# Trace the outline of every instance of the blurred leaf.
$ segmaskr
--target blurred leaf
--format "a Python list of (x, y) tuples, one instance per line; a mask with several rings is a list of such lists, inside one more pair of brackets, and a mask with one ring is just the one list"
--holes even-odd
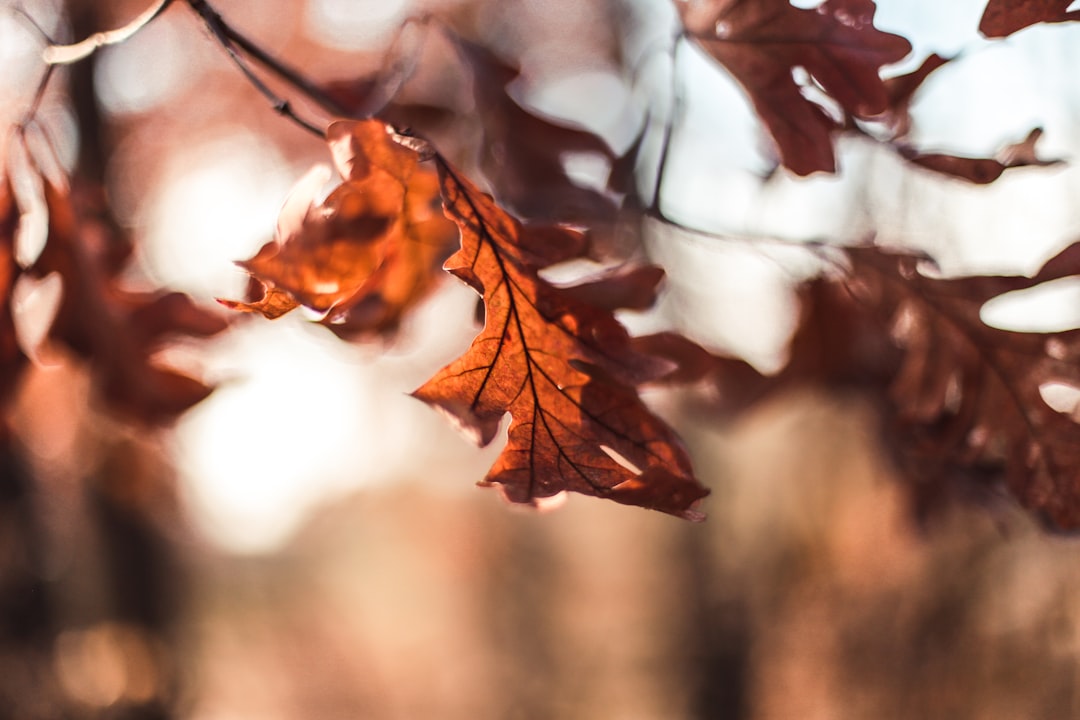
[(569, 122), (541, 116), (537, 111), (524, 108), (510, 95), (509, 85), (521, 77), (520, 69), (507, 63), (480, 45), (458, 38), (457, 42), (473, 72), (475, 100), (484, 137), (481, 167), (496, 191), (500, 202), (512, 208), (523, 217), (531, 219), (582, 222), (613, 219), (616, 208), (612, 200), (598, 192), (575, 184), (567, 175), (563, 166), (563, 156), (568, 153), (592, 153), (614, 163), (618, 157), (602, 138)]
[(786, 0), (710, 0), (676, 3), (687, 33), (711, 56), (729, 70), (748, 93), (757, 112), (775, 141), (783, 164), (800, 176), (819, 171), (834, 172), (836, 167), (831, 135), (841, 126), (820, 105), (807, 98), (791, 74), (797, 66), (805, 69), (824, 93), (848, 115), (859, 118), (872, 118), (890, 109), (890, 94), (879, 74), (881, 66), (901, 61), (911, 50), (911, 44), (901, 36), (880, 31), (872, 25), (876, 8), (873, 0), (827, 0), (815, 9), (796, 8)]
[(1047, 281), (1080, 274), (1080, 242), (1051, 259), (1035, 277), (966, 277), (942, 279), (925, 276), (918, 268), (926, 258), (869, 247), (848, 249), (851, 267), (845, 275), (817, 278), (801, 288), (802, 317), (792, 340), (789, 365), (775, 378), (739, 378), (758, 387), (752, 400), (797, 386), (824, 386), (834, 390), (862, 392), (879, 404), (883, 417), (882, 437), (924, 504), (965, 485), (986, 488), (1005, 483), (1016, 498), (1060, 528), (1080, 528), (1080, 423), (1049, 406), (1040, 389), (1051, 382), (1080, 390), (1080, 330), (1041, 334), (1005, 331), (988, 326), (979, 317), (985, 302), (1007, 292), (1033, 287)]
[(78, 195), (79, 208), (68, 191), (45, 179), (45, 198), (50, 221), (46, 246), (29, 272), (38, 278), (57, 272), (63, 283), (63, 297), (48, 336), (89, 362), (98, 392), (114, 411), (147, 423), (166, 422), (207, 396), (212, 388), (180, 372), (158, 366), (152, 357), (173, 336), (210, 337), (227, 327), (223, 318), (195, 306), (188, 297), (180, 293), (134, 292), (119, 287), (115, 247), (127, 247), (126, 243), (114, 241), (109, 224), (94, 215), (101, 212), (100, 199), (89, 189)]
[(12, 295), (15, 283), (21, 271), (15, 259), (15, 237), (20, 221), (19, 210), (14, 199), (14, 192), (10, 178), (5, 174), (0, 181), (0, 407), (4, 406), (11, 396), (26, 360), (18, 342), (12, 314)]

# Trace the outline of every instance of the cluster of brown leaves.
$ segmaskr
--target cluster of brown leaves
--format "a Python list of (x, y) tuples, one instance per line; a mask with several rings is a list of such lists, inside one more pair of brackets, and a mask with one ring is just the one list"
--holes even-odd
[[(331, 331), (350, 339), (389, 335), (434, 290), (445, 268), (481, 295), (484, 325), (468, 350), (415, 391), (413, 395), (443, 412), (482, 445), (492, 442), (508, 414), (507, 444), (482, 484), (499, 486), (511, 501), (540, 505), (571, 491), (696, 519), (704, 495), (678, 437), (639, 397), (642, 383), (710, 381), (719, 389), (720, 407), (736, 412), (782, 390), (808, 385), (859, 391), (877, 402), (887, 443), (923, 498), (960, 485), (1003, 486), (1058, 527), (1080, 527), (1080, 426), (1043, 397), (1050, 385), (1080, 390), (1080, 330), (1040, 335), (997, 330), (982, 322), (980, 310), (992, 297), (1080, 273), (1080, 243), (1065, 250), (1033, 277), (934, 278), (920, 271), (927, 259), (871, 247), (843, 250), (843, 271), (812, 280), (801, 288), (802, 316), (786, 369), (767, 378), (742, 361), (715, 357), (676, 333), (632, 338), (614, 315), (618, 309), (651, 307), (663, 272), (631, 261), (576, 285), (556, 285), (541, 274), (546, 267), (592, 254), (594, 239), (615, 223), (617, 195), (577, 186), (565, 173), (563, 154), (586, 152), (605, 158), (614, 168), (609, 187), (618, 191), (634, 163), (636, 146), (620, 159), (600, 137), (542, 116), (518, 103), (508, 89), (521, 70), (484, 47), (446, 32), (470, 78), (482, 139), (474, 169), (491, 184), (490, 195), (430, 144), (402, 128), (429, 121), (432, 108), (399, 103), (377, 77), (324, 88), (330, 101), (376, 113), (377, 118), (333, 122), (325, 135), (340, 183), (323, 199), (330, 171), (317, 168), (299, 183), (282, 210), (275, 239), (242, 265), (252, 276), (245, 300), (221, 302), (235, 310), (276, 318), (301, 306), (314, 311)], [(948, 60), (933, 55), (911, 74), (884, 81), (881, 70), (909, 55), (909, 41), (875, 28), (873, 0), (827, 0), (813, 9), (796, 8), (786, 0), (702, 0), (676, 3), (686, 33), (743, 85), (787, 168), (799, 175), (836, 171), (834, 137), (876, 121), (892, 133), (886, 142), (914, 164), (976, 183), (993, 182), (1007, 167), (1048, 164), (1034, 152), (1039, 129), (992, 160), (926, 152), (903, 144), (911, 123), (908, 107), (924, 80)], [(87, 363), (109, 407), (145, 423), (167, 420), (205, 397), (211, 388), (154, 360), (164, 341), (174, 335), (209, 336), (223, 329), (224, 321), (175, 293), (132, 292), (118, 282), (131, 248), (107, 218), (101, 197), (42, 179), (50, 229), (44, 251), (29, 269), (15, 261), (14, 240), (21, 218), (10, 181), (0, 184), (0, 402), (10, 398), (26, 359), (17, 341), (11, 305), (17, 278), (59, 275), (64, 293), (48, 338)], [(1078, 19), (1065, 0), (990, 0), (979, 29), (988, 37), (1002, 37), (1035, 23)], [(800, 86), (794, 72), (801, 67), (809, 79)]]
[(835, 392), (857, 392), (873, 401), (880, 410), (882, 438), (924, 509), (934, 509), (941, 496), (1009, 492), (1058, 528), (1080, 527), (1080, 427), (1071, 407), (1053, 407), (1044, 393), (1055, 387), (1080, 392), (1080, 329), (1048, 333), (1011, 332), (987, 325), (980, 315), (987, 302), (1002, 295), (1080, 273), (1080, 246), (1077, 242), (1046, 263), (1035, 276), (934, 278), (922, 272), (932, 266), (928, 258), (871, 247), (846, 249), (846, 269), (808, 282), (800, 290), (802, 317), (791, 342), (789, 364), (776, 376), (762, 376), (738, 361), (710, 356), (684, 341), (667, 349), (694, 372), (687, 378), (714, 383), (724, 412), (739, 412), (765, 398), (799, 387), (819, 387)]
[[(328, 129), (328, 142), (344, 181), (320, 204), (313, 206), (243, 266), (252, 274), (256, 294), (246, 302), (226, 302), (229, 306), (274, 317), (301, 305), (362, 328), (349, 315), (359, 298), (388, 297), (388, 285), (403, 273), (392, 271), (395, 261), (415, 273), (431, 275), (430, 263), (408, 263), (394, 258), (409, 257), (409, 246), (429, 244), (445, 256), (460, 230), (461, 248), (446, 260), (445, 268), (473, 287), (483, 297), (485, 326), (468, 351), (415, 392), (415, 396), (447, 413), (483, 446), (493, 441), (504, 415), (511, 414), (508, 443), (484, 483), (499, 485), (514, 502), (537, 504), (568, 490), (654, 508), (685, 517), (698, 517), (692, 505), (708, 492), (694, 479), (687, 455), (672, 430), (643, 405), (635, 386), (671, 370), (668, 364), (636, 349), (628, 333), (612, 315), (617, 308), (650, 306), (661, 274), (649, 266), (624, 269), (576, 286), (558, 287), (540, 277), (539, 270), (559, 262), (588, 255), (590, 241), (585, 233), (565, 225), (523, 224), (438, 156), (438, 185), (432, 184), (434, 169), (422, 164), (427, 150), (412, 138), (401, 136), (380, 120), (337, 122)], [(421, 299), (421, 294), (406, 294), (394, 309), (395, 318)], [(431, 215), (431, 204), (441, 196), (448, 219)]]
[[(642, 403), (636, 388), (645, 381), (688, 382), (707, 378), (718, 387), (721, 408), (742, 411), (764, 397), (805, 384), (860, 391), (879, 404), (885, 440), (923, 499), (965, 485), (1007, 484), (1016, 497), (1061, 527), (1080, 525), (1074, 421), (1048, 405), (1041, 394), (1049, 382), (1080, 387), (1075, 331), (1047, 336), (999, 331), (982, 322), (979, 309), (992, 297), (1070, 274), (1079, 250), (1069, 249), (1034, 277), (936, 279), (919, 273), (920, 258), (869, 247), (845, 251), (845, 271), (812, 280), (801, 289), (803, 314), (786, 369), (765, 378), (743, 361), (715, 357), (674, 332), (632, 339), (612, 315), (616, 309), (650, 307), (662, 272), (648, 266), (630, 266), (572, 287), (557, 287), (540, 276), (541, 269), (589, 253), (589, 235), (551, 219), (602, 227), (614, 210), (609, 197), (575, 186), (565, 175), (558, 153), (587, 150), (621, 163), (601, 140), (580, 129), (564, 127), (518, 105), (505, 89), (519, 71), (481, 46), (457, 38), (456, 49), (471, 73), (485, 141), (478, 168), (493, 186), (496, 198), (482, 191), (448, 160), (376, 119), (332, 126), (327, 136), (343, 183), (320, 205), (305, 199), (301, 213), (285, 211), (278, 239), (242, 265), (254, 275), (250, 300), (229, 305), (273, 317), (301, 304), (363, 332), (391, 330), (352, 319), (361, 298), (388, 298), (386, 266), (423, 235), (447, 269), (482, 295), (485, 326), (466, 353), (439, 372), (413, 394), (444, 412), (481, 445), (493, 441), (506, 414), (510, 416), (507, 443), (483, 484), (496, 484), (515, 502), (539, 504), (568, 490), (694, 518), (704, 495), (676, 435)], [(990, 183), (1011, 166), (1047, 164), (1034, 153), (1039, 129), (995, 158), (966, 158), (914, 149), (902, 143), (911, 123), (907, 108), (923, 81), (948, 60), (932, 55), (913, 73), (883, 81), (880, 70), (911, 52), (907, 39), (875, 29), (872, 0), (827, 0), (815, 9), (797, 9), (784, 0), (711, 0), (677, 5), (687, 33), (742, 83), (777, 145), (782, 164), (798, 174), (835, 170), (834, 134), (860, 130), (856, 121), (880, 121), (894, 132), (889, 143), (913, 164), (978, 183)], [(1044, 20), (1069, 19), (1028, 2), (1007, 7), (991, 2), (982, 29), (989, 35)], [(840, 108), (833, 116), (794, 80), (793, 69), (805, 68), (815, 89)], [(401, 293), (389, 316), (399, 319), (424, 293)], [(423, 121), (416, 108), (390, 104), (382, 115)], [(440, 198), (449, 221), (435, 218), (429, 213)], [(431, 273), (430, 262), (413, 262), (417, 277)], [(423, 160), (432, 155), (438, 170), (438, 184)], [(413, 230), (421, 207), (427, 230)], [(366, 81), (364, 93), (377, 93), (377, 82)], [(449, 252), (460, 231), (460, 250)]]
[(16, 260), (15, 241), (22, 220), (10, 176), (6, 176), (0, 192), (0, 400), (9, 400), (27, 363), (13, 321), (12, 293), (19, 277), (44, 278), (54, 274), (61, 279), (62, 297), (46, 338), (51, 346), (64, 349), (87, 364), (102, 402), (121, 416), (146, 424), (165, 423), (207, 396), (213, 388), (179, 371), (159, 364), (155, 355), (176, 337), (209, 337), (226, 328), (225, 319), (195, 305), (181, 293), (133, 291), (123, 287), (119, 279), (133, 248), (107, 216), (104, 195), (93, 187), (77, 186), (74, 192), (48, 177), (40, 176), (48, 218), (48, 235), (42, 252), (29, 268), (21, 267)]

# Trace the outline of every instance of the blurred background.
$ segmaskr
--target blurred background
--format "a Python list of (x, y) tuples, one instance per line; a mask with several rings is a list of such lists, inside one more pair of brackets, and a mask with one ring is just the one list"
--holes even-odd
[[(295, 313), (273, 322), (244, 317), (215, 341), (171, 347), (168, 359), (220, 385), (215, 393), (162, 432), (123, 424), (95, 409), (85, 369), (59, 352), (38, 351), (8, 417), (15, 436), (0, 460), (0, 718), (531, 718), (1080, 718), (1080, 576), (1075, 539), (1046, 536), (1015, 507), (955, 507), (919, 525), (880, 448), (872, 409), (857, 397), (805, 394), (777, 398), (736, 419), (717, 420), (694, 391), (651, 391), (647, 398), (685, 437), (709, 496), (703, 525), (581, 497), (546, 515), (509, 508), (495, 492), (475, 489), (499, 448), (476, 449), (408, 393), (466, 347), (475, 333), (472, 292), (450, 280), (391, 338), (349, 345)], [(665, 1), (218, 0), (213, 7), (267, 51), (342, 91), (397, 63), (416, 67), (395, 100), (426, 109), (424, 133), (471, 172), (481, 166), (470, 75), (435, 31), (403, 21), (424, 12), (523, 69), (510, 91), (521, 106), (601, 135), (616, 154), (628, 150), (644, 128), (638, 190), (650, 196), (666, 127), (671, 139), (660, 199), (668, 215), (711, 236), (648, 222), (631, 231), (669, 275), (657, 310), (624, 316), (631, 329), (677, 328), (711, 348), (739, 354), (764, 372), (781, 368), (795, 317), (793, 287), (817, 268), (799, 241), (879, 242), (931, 251), (947, 272), (1029, 272), (1076, 237), (1080, 223), (1075, 166), (1013, 169), (992, 186), (976, 187), (916, 169), (866, 140), (841, 140), (839, 175), (798, 180), (779, 170), (740, 88), (689, 44), (671, 54), (676, 15)], [(273, 113), (182, 2), (132, 38), (56, 75), (40, 111), (65, 167), (104, 187), (116, 222), (134, 236), (137, 254), (124, 279), (135, 287), (169, 286), (205, 304), (242, 294), (246, 277), (232, 265), (272, 238), (277, 211), (293, 182), (328, 155), (322, 142)], [(892, 74), (914, 69), (931, 51), (958, 58), (932, 76), (915, 100), (912, 141), (925, 149), (984, 156), (1042, 126), (1042, 154), (1069, 160), (1080, 150), (1080, 89), (1070, 78), (1080, 59), (1080, 34), (1071, 26), (1036, 27), (992, 44), (975, 34), (984, 1), (880, 0), (877, 25), (910, 38), (916, 52)], [(1, 122), (18, 121), (41, 74), (42, 37), (4, 0), (0, 2)], [(17, 5), (60, 43), (121, 25), (145, 9), (146, 0), (25, 0)], [(1066, 280), (992, 319), (1002, 327), (1080, 326), (1080, 284)], [(28, 348), (43, 336), (58, 296), (57, 284), (22, 277), (15, 293), (20, 334)], [(560, 158), (575, 182), (601, 188), (611, 167), (605, 157), (585, 151)], [(40, 208), (16, 248), (23, 263), (31, 262), (45, 239)]]

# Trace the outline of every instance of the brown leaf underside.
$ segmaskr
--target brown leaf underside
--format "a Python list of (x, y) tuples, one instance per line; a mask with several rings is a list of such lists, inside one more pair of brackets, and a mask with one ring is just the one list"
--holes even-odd
[(947, 279), (928, 278), (918, 272), (916, 259), (867, 250), (852, 251), (852, 279), (848, 283), (856, 297), (877, 296), (873, 306), (905, 354), (888, 392), (896, 412), (894, 420), (911, 440), (910, 468), (923, 482), (940, 483), (957, 476), (974, 479), (994, 467), (1016, 497), (1060, 528), (1080, 527), (1080, 427), (1072, 419), (1048, 406), (1039, 389), (1051, 381), (1080, 389), (1080, 330), (1044, 334), (1009, 332), (988, 326), (979, 318), (982, 306), (995, 296), (1080, 272), (1080, 247), (1077, 243), (1050, 260), (1035, 277), (978, 277)]
[(677, 3), (686, 30), (700, 46), (733, 74), (749, 95), (758, 114), (776, 143), (782, 163), (798, 175), (836, 171), (831, 135), (840, 127), (821, 107), (804, 96), (791, 74), (795, 67), (803, 67), (847, 115), (868, 119), (888, 111), (890, 95), (879, 74), (882, 66), (900, 61), (912, 50), (906, 38), (877, 30), (872, 24), (876, 7), (871, 0), (828, 0), (815, 9), (796, 8), (786, 0), (715, 0), (711, 2)]
[(567, 490), (656, 509), (689, 519), (701, 518), (693, 505), (709, 492), (694, 479), (687, 455), (672, 430), (644, 406), (633, 385), (669, 369), (654, 358), (636, 352), (627, 333), (608, 312), (540, 279), (537, 269), (583, 252), (579, 232), (563, 228), (524, 226), (444, 163), (438, 165), (446, 212), (461, 228), (462, 247), (445, 266), (484, 296), (486, 325), (467, 352), (428, 381), (413, 394), (448, 414), (483, 445), (492, 440), (505, 413), (511, 413), (508, 442), (483, 484), (499, 484), (510, 501), (533, 504)]

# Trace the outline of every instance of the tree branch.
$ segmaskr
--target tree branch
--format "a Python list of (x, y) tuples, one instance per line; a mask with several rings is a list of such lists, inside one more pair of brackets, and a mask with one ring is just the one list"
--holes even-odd
[[(239, 42), (235, 42), (233, 37), (236, 33), (226, 24), (218, 13), (203, 0), (188, 0), (188, 4), (202, 19), (205, 26), (218, 42), (255, 89), (269, 101), (276, 112), (292, 121), (300, 127), (320, 138), (325, 138), (325, 131), (314, 123), (298, 115), (293, 109), (289, 101), (276, 93), (253, 71), (247, 60), (238, 50)], [(273, 69), (278, 72), (284, 67), (259, 49), (259, 56), (272, 64)], [(297, 86), (305, 92), (310, 84), (297, 76), (304, 84)], [(251, 42), (244, 40), (246, 46), (255, 47)]]
[(257, 44), (228, 24), (216, 10), (206, 0), (188, 0), (188, 4), (203, 20), (226, 49), (230, 47), (240, 50), (269, 71), (299, 90), (311, 100), (332, 115), (344, 117), (348, 113), (337, 101), (317, 85), (305, 77), (297, 70), (270, 55)]
[(666, 169), (674, 125), (676, 117), (682, 106), (682, 100), (679, 92), (678, 71), (677, 61), (680, 42), (684, 39), (682, 33), (675, 38), (671, 51), (672, 79), (671, 85), (673, 94), (671, 105), (671, 111), (664, 128), (660, 153), (654, 183), (652, 200), (649, 207), (657, 216), (662, 217), (661, 204), (662, 185)]
[(173, 0), (159, 0), (156, 4), (150, 7), (128, 24), (120, 28), (108, 31), (94, 33), (82, 41), (69, 45), (50, 45), (43, 50), (42, 56), (45, 63), (49, 65), (70, 64), (86, 58), (99, 48), (124, 42), (155, 19), (170, 6)]

